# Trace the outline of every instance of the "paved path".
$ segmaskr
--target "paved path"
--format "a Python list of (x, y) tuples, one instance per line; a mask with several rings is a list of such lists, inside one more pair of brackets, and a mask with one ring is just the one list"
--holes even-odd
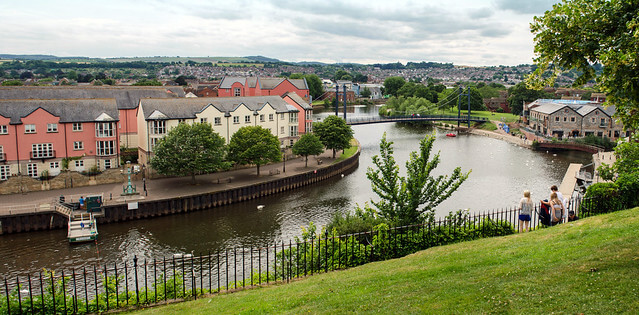
[[(332, 158), (332, 150), (327, 150), (318, 157), (309, 156), (307, 168), (303, 156), (284, 162), (260, 166), (260, 176), (257, 176), (256, 167), (246, 168), (224, 172), (196, 176), (196, 184), (191, 184), (191, 177), (179, 177), (145, 180), (148, 194), (144, 194), (144, 183), (139, 173), (133, 182), (137, 187), (137, 191), (142, 193), (138, 196), (126, 197), (119, 196), (122, 192), (123, 183), (110, 184), (63, 189), (33, 192), (22, 194), (0, 195), (0, 216), (43, 211), (50, 211), (50, 207), (61, 195), (65, 196), (67, 202), (77, 201), (80, 196), (96, 194), (103, 194), (106, 204), (122, 203), (132, 200), (154, 200), (216, 191), (245, 186), (298, 174), (330, 165), (336, 160)], [(318, 159), (322, 161), (322, 165), (318, 165)], [(338, 159), (341, 151), (337, 155)]]

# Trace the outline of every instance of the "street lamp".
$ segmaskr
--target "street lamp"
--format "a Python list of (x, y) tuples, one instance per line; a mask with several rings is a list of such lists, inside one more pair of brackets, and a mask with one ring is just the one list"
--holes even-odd
[(286, 169), (286, 147), (287, 146), (283, 145), (281, 147), (282, 152), (283, 164), (283, 173), (285, 173)]

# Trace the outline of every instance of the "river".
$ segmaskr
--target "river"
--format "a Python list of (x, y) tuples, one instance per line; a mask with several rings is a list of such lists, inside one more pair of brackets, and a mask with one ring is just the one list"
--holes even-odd
[[(177, 253), (208, 253), (231, 247), (261, 246), (275, 242), (288, 241), (301, 234), (301, 228), (312, 222), (320, 226), (326, 224), (336, 212), (352, 211), (357, 204), (362, 205), (375, 196), (366, 177), (366, 169), (372, 165), (371, 157), (379, 152), (379, 139), (386, 132), (387, 139), (394, 142), (395, 158), (402, 168), (410, 153), (418, 149), (419, 142), (425, 135), (434, 133), (437, 139), (432, 153), (440, 153), (441, 162), (435, 171), (436, 174), (449, 174), (459, 165), (463, 171), (472, 171), (467, 181), (447, 200), (437, 208), (437, 216), (445, 216), (450, 210), (467, 209), (473, 212), (504, 208), (516, 205), (525, 189), (531, 190), (533, 200), (547, 198), (551, 184), (560, 184), (569, 163), (590, 163), (591, 155), (580, 152), (549, 153), (533, 151), (499, 140), (473, 135), (462, 135), (455, 138), (446, 137), (444, 131), (426, 127), (407, 126), (394, 123), (354, 126), (355, 135), (362, 147), (359, 168), (349, 175), (292, 191), (251, 201), (192, 213), (142, 220), (100, 225), (98, 242), (78, 245), (68, 245), (65, 230), (45, 231), (0, 236), (0, 275), (6, 276), (38, 271), (43, 269), (68, 270), (97, 263), (102, 264), (129, 261), (136, 255), (144, 259), (159, 258)], [(367, 114), (367, 108), (355, 108), (355, 114)], [(265, 204), (264, 210), (257, 210), (258, 204)]]

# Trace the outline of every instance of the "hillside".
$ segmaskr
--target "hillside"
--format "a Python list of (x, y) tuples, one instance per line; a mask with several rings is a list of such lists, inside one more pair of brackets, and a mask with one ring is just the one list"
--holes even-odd
[(399, 259), (369, 264), (349, 270), (318, 275), (291, 283), (202, 298), (194, 301), (147, 309), (140, 313), (166, 314), (255, 313), (328, 313), (337, 314), (350, 312), (409, 313), (605, 313), (639, 313), (639, 214), (639, 208), (629, 210), (590, 218), (535, 232), (481, 240), (433, 248)]

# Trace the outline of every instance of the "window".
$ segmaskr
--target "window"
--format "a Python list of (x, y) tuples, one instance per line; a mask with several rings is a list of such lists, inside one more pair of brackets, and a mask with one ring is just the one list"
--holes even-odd
[(153, 121), (152, 123), (151, 130), (151, 134), (158, 135), (162, 135), (166, 133), (166, 121), (164, 120), (160, 120), (156, 121)]
[(555, 119), (555, 121), (559, 122), (560, 121), (560, 117), (558, 116), (556, 116)]
[(84, 149), (83, 142), (81, 141), (74, 141), (73, 144), (74, 150), (82, 150)]
[(571, 117), (570, 121), (572, 122), (576, 122), (574, 121), (576, 120), (574, 116), (571, 116)]
[(8, 126), (6, 125), (0, 125), (0, 134), (8, 134)]
[(50, 162), (49, 164), (49, 168), (51, 169), (55, 169), (59, 168), (59, 162)]
[(251, 121), (251, 116), (249, 115), (245, 115), (245, 123), (250, 123)]
[(214, 120), (214, 124), (217, 125), (221, 125), (221, 117), (215, 117)]
[(305, 132), (307, 133), (311, 133), (312, 131), (312, 122), (307, 122), (306, 124), (306, 128)]
[(600, 123), (601, 125), (605, 125), (606, 123), (606, 119), (605, 118), (601, 118)]
[(596, 122), (596, 118), (592, 117), (591, 120), (592, 123), (595, 123)]
[(42, 144), (32, 144), (32, 147), (31, 158), (50, 158), (54, 157), (54, 152), (51, 143), (46, 143)]
[(73, 123), (72, 126), (72, 131), (78, 132), (76, 131), (81, 131), (83, 130), (82, 123)]
[(33, 163), (29, 163), (28, 165), (27, 163), (27, 175), (34, 178), (38, 178), (38, 171), (37, 164)]
[(75, 162), (75, 168), (83, 168), (84, 166), (84, 161), (82, 160), (78, 160), (76, 161)]
[(104, 160), (104, 165), (105, 169), (110, 169), (111, 167), (111, 161), (109, 158), (108, 160)]
[(111, 123), (96, 123), (96, 137), (113, 137), (114, 135), (113, 124)]
[(233, 123), (235, 124), (239, 124), (239, 116), (233, 116)]
[(290, 135), (291, 137), (295, 137), (298, 136), (298, 126), (290, 126)]
[(306, 120), (311, 120), (312, 118), (313, 111), (311, 110), (307, 110), (305, 111), (306, 115)]
[(7, 180), (10, 176), (10, 166), (8, 165), (0, 165), (0, 180)]
[(25, 133), (36, 133), (36, 128), (35, 124), (26, 124), (25, 127)]
[(285, 114), (281, 113), (283, 114), (280, 114), (280, 120), (284, 120), (285, 118)]
[(285, 128), (286, 127), (282, 126), (280, 132), (282, 134), (286, 133), (285, 132)]
[(96, 154), (99, 156), (107, 156), (114, 155), (115, 153), (115, 141), (97, 141), (96, 144)]
[(149, 150), (152, 151), (153, 151), (153, 150), (160, 138), (150, 138), (150, 146)]
[(6, 161), (6, 157), (4, 155), (3, 146), (0, 146), (0, 161)]
[(566, 122), (567, 121), (567, 117), (563, 117), (563, 121)]
[(264, 122), (265, 120), (265, 115), (264, 114), (260, 114), (259, 116), (260, 120), (260, 122)]
[(200, 118), (200, 123), (206, 123), (207, 122), (207, 118)]
[(290, 123), (294, 123), (298, 122), (298, 117), (297, 113), (289, 113), (289, 121)]
[(269, 114), (269, 121), (273, 121), (274, 119), (274, 114)]
[(241, 96), (241, 89), (239, 88), (234, 88), (234, 96), (238, 97)]
[(58, 132), (58, 127), (57, 123), (50, 123), (48, 124), (47, 125), (47, 132), (51, 133)]

